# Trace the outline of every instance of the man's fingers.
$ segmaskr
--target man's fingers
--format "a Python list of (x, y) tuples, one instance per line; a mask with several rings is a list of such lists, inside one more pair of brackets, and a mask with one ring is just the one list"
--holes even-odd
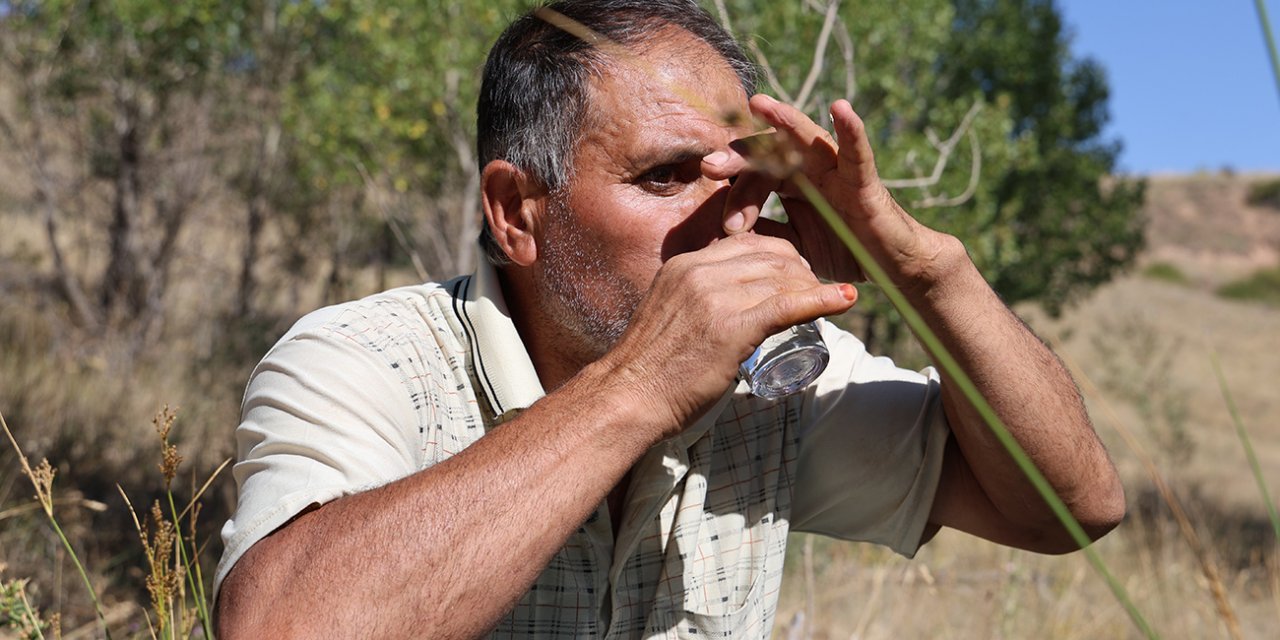
[(767, 298), (749, 311), (754, 314), (759, 314), (759, 320), (769, 326), (769, 332), (776, 332), (790, 326), (814, 320), (820, 317), (842, 314), (852, 308), (857, 298), (857, 289), (851, 285), (844, 283), (820, 284), (808, 288), (783, 292)]
[(838, 153), (841, 164), (845, 167), (846, 174), (857, 180), (860, 186), (876, 185), (879, 179), (875, 164), (874, 155), (867, 136), (864, 123), (847, 100), (838, 100), (832, 105), (831, 114), (839, 142)]
[(724, 230), (729, 234), (741, 233), (753, 228), (769, 195), (779, 187), (779, 181), (767, 175), (755, 172), (749, 172), (739, 175), (737, 180), (731, 187), (726, 198), (723, 223)]
[(713, 180), (724, 180), (733, 178), (749, 168), (749, 161), (743, 155), (732, 149), (723, 149), (710, 154), (704, 157), (701, 164), (701, 170), (703, 175)]
[(785, 256), (790, 256), (797, 260), (803, 260), (793, 245), (785, 239), (756, 234), (738, 234), (711, 242), (708, 246), (697, 251), (672, 257), (668, 262), (681, 260), (714, 261), (722, 261), (745, 255), (767, 252)]
[(818, 173), (834, 168), (836, 159), (836, 143), (829, 133), (796, 108), (764, 94), (758, 94), (751, 98), (749, 105), (752, 111), (765, 121), (787, 135), (798, 148), (801, 153), (805, 173)]

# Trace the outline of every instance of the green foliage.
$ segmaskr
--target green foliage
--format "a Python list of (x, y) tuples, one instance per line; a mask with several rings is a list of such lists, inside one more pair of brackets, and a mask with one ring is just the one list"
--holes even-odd
[[(136, 121), (144, 161), (169, 157), (173, 141), (190, 128), (177, 105), (211, 95), (221, 123), (234, 129), (240, 122), (257, 128), (221, 141), (220, 169), (247, 200), (266, 198), (274, 226), (297, 241), (281, 253), (280, 266), (305, 277), (307, 258), (292, 254), (301, 242), (330, 248), (334, 278), (341, 278), (336, 263), (385, 252), (389, 201), (425, 226), (415, 237), (436, 249), (433, 263), (466, 269), (476, 220), (473, 107), (486, 50), (509, 19), (529, 4), (523, 0), (480, 2), (349, 0), (280, 3), (269, 0), (29, 1), (7, 3), (6, 35), (22, 36), (23, 69), (57, 61), (45, 88), (47, 114), (62, 114), (52, 124), (81, 132), (92, 173), (105, 180), (119, 177), (121, 117)], [(1141, 182), (1110, 179), (1119, 145), (1101, 138), (1108, 94), (1104, 72), (1094, 63), (1072, 58), (1058, 12), (1050, 0), (912, 0), (896, 3), (844, 0), (822, 52), (826, 64), (810, 73), (828, 4), (820, 0), (727, 0), (732, 27), (767, 59), (782, 89), (820, 120), (832, 99), (850, 97), (874, 137), (881, 173), (921, 222), (964, 238), (975, 261), (1008, 302), (1037, 301), (1053, 312), (1129, 265), (1141, 244)], [(280, 161), (260, 162), (272, 131), (279, 133)]]
[(947, 95), (961, 96), (977, 90), (989, 101), (1008, 105), (1010, 140), (1026, 151), (1005, 172), (986, 176), (992, 189), (975, 200), (973, 207), (989, 207), (998, 239), (985, 273), (1008, 302), (1037, 301), (1055, 315), (1065, 304), (1127, 268), (1143, 245), (1141, 208), (1145, 185), (1140, 181), (1111, 179), (1120, 145), (1100, 137), (1106, 121), (1109, 92), (1104, 70), (1093, 61), (1075, 59), (1053, 0), (955, 0), (956, 22), (941, 63), (950, 75)]
[(1217, 291), (1218, 295), (1228, 299), (1258, 302), (1274, 306), (1280, 306), (1280, 267), (1274, 267), (1259, 270), (1250, 275), (1223, 285)]
[[(915, 0), (893, 3), (847, 0), (840, 5), (837, 29), (848, 28), (850, 49), (833, 37), (807, 109), (812, 117), (823, 119), (828, 104), (837, 97), (849, 98), (866, 123), (877, 153), (878, 168), (901, 202), (923, 223), (962, 238), (979, 268), (1008, 303), (1037, 302), (1054, 315), (1073, 300), (1130, 266), (1143, 243), (1141, 209), (1144, 183), (1112, 177), (1120, 144), (1102, 139), (1108, 93), (1104, 71), (1092, 61), (1073, 59), (1057, 8), (1048, 0)], [(786, 3), (742, 0), (726, 2), (735, 30), (752, 38), (771, 66), (782, 88), (794, 94), (808, 75), (827, 3), (814, 1)], [(880, 349), (897, 352), (907, 334), (879, 296), (864, 299), (856, 312), (864, 315), (864, 331)]]
[(341, 0), (332, 2), (291, 4), (285, 18), (300, 23), (308, 34), (311, 61), (298, 83), (287, 90), (286, 105), (288, 128), (304, 146), (308, 172), (319, 186), (361, 183), (358, 164), (373, 172), (386, 170), (396, 191), (412, 189), (435, 191), (458, 175), (452, 138), (459, 135), (468, 141), (474, 137), (473, 106), (478, 92), (480, 71), (490, 44), (523, 3), (508, 0), (486, 3), (433, 1), (406, 4), (387, 0)]
[(1264, 207), (1280, 211), (1280, 179), (1271, 179), (1253, 183), (1250, 187), (1245, 201), (1250, 205), (1257, 207)]
[(1189, 278), (1175, 265), (1164, 262), (1157, 262), (1150, 265), (1143, 269), (1142, 275), (1150, 279), (1156, 280), (1173, 284), (1185, 285), (1190, 283)]
[(5, 630), (24, 640), (33, 640), (44, 637), (43, 632), (51, 626), (42, 619), (38, 610), (31, 606), (26, 595), (26, 580), (8, 580), (0, 583), (0, 630)]

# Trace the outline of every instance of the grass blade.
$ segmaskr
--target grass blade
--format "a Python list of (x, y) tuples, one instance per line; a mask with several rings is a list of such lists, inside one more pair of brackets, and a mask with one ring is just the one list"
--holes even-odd
[(880, 287), (929, 351), (934, 354), (939, 366), (972, 404), (1081, 549), (1092, 566), (1104, 579), (1115, 597), (1144, 636), (1151, 639), (1159, 637), (1135, 605), (1125, 589), (1110, 571), (1098, 553), (1091, 546), (1091, 540), (1063, 502), (993, 410), (971, 380), (905, 297), (893, 284), (885, 272), (817, 189), (804, 175), (800, 174), (793, 178), (807, 199), (823, 217), (858, 262), (869, 279)]
[[(107, 640), (112, 638), (100, 601), (83, 565), (73, 547), (63, 531), (53, 513), (53, 500), (51, 490), (53, 474), (49, 471), (43, 485), (31, 467), (28, 459), (17, 443), (1, 411), (0, 413), (0, 425), (19, 458), (20, 464), (35, 488), (39, 500), (53, 529), (72, 560), (90, 597), (102, 631)], [(47, 473), (48, 469), (47, 460), (40, 465)]]
[(1269, 53), (1272, 68), (1276, 83), (1277, 92), (1280, 94), (1280, 53), (1277, 48), (1276, 42), (1271, 27), (1264, 0), (1255, 0), (1255, 4), (1263, 34)]
[(1232, 395), (1226, 381), (1216, 354), (1211, 354), (1212, 363), (1220, 388), (1244, 450), (1254, 477), (1268, 510), (1269, 517), (1278, 542), (1280, 540), (1280, 515), (1274, 502), (1271, 497), (1257, 457)]

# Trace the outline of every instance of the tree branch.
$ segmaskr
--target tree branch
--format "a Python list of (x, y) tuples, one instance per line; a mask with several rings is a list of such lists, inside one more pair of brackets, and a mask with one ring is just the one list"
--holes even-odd
[[(424, 282), (430, 280), (429, 275), (418, 252), (413, 249), (398, 221), (386, 204), (384, 194), (386, 190), (379, 186), (373, 178), (364, 163), (356, 159), (354, 166), (361, 177), (367, 193), (371, 195), (376, 209), (391, 230), (397, 242), (410, 258), (420, 279)], [(435, 234), (431, 234), (436, 250), (447, 256), (451, 257), (452, 253), (447, 243)]]
[(799, 94), (793, 104), (803, 112), (808, 112), (808, 102), (818, 79), (825, 66), (825, 52), (837, 17), (840, 0), (830, 0), (827, 7), (823, 25), (814, 48), (814, 56), (809, 72)]
[(749, 49), (764, 73), (765, 77), (771, 88), (779, 99), (785, 102), (793, 104), (795, 102), (789, 93), (783, 88), (769, 62), (767, 57), (760, 49), (754, 40), (748, 40), (747, 45)]
[[(850, 101), (854, 99), (857, 93), (856, 80), (855, 47), (847, 25), (843, 18), (837, 12), (834, 32), (841, 52), (845, 68), (845, 89), (843, 97)], [(822, 12), (826, 10), (818, 0), (806, 0), (806, 5), (816, 11)]]
[(914, 202), (912, 206), (917, 209), (958, 206), (968, 201), (976, 192), (980, 178), (982, 163), (980, 141), (976, 133), (971, 128), (967, 133), (970, 142), (972, 162), (968, 185), (960, 195), (953, 197), (941, 197), (929, 196), (918, 202)]
[(460, 75), (457, 69), (450, 69), (446, 75), (446, 104), (450, 106), (447, 112), (450, 142), (455, 152), (459, 166), (466, 177), (461, 208), (461, 223), (456, 240), (458, 251), (452, 265), (454, 273), (463, 273), (474, 267), (476, 240), (479, 231), (480, 217), (480, 171), (473, 153), (472, 141), (465, 133), (463, 119), (453, 106), (459, 103), (458, 90)]
[(949, 163), (955, 148), (962, 137), (969, 131), (976, 116), (982, 107), (982, 102), (976, 100), (947, 141), (939, 143), (934, 135), (926, 134), (939, 153), (931, 173), (928, 177), (908, 179), (888, 179), (882, 180), (886, 187), (893, 188), (926, 188), (937, 184)]
[(732, 36), (734, 32), (732, 27), (727, 9), (723, 0), (715, 0), (715, 5), (723, 28)]

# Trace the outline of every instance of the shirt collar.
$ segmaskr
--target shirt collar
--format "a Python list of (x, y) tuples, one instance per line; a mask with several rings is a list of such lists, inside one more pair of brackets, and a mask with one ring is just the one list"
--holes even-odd
[(496, 416), (500, 416), (510, 411), (525, 409), (544, 396), (545, 392), (523, 342), (512, 320), (503, 296), (496, 267), (483, 260), (473, 276), (455, 281), (454, 306), (474, 354), (475, 374)]
[[(527, 350), (512, 320), (503, 295), (497, 270), (492, 264), (482, 260), (474, 275), (454, 281), (453, 293), (455, 310), (466, 334), (474, 355), (475, 374), (495, 416), (501, 416), (513, 410), (524, 410), (546, 395)], [(681, 433), (673, 442), (687, 447), (707, 432), (736, 391), (746, 393), (745, 383), (729, 387), (714, 408), (690, 428)]]

